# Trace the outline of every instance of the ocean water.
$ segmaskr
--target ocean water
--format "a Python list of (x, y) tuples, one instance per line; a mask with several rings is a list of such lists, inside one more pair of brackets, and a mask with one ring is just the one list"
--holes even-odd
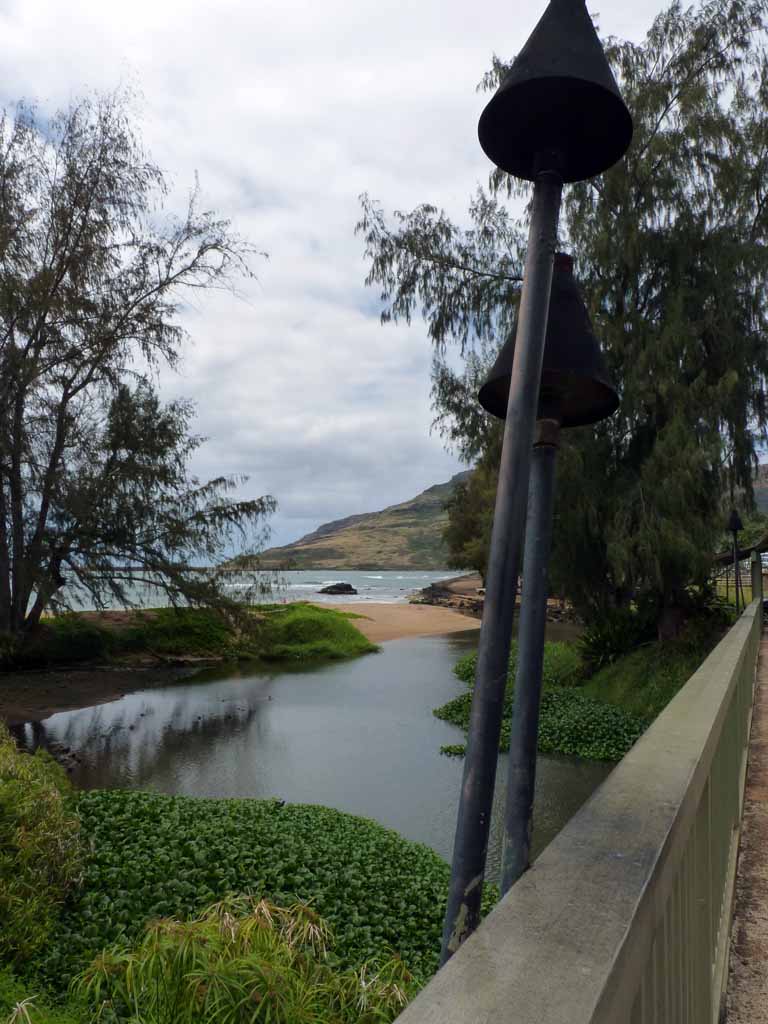
[[(271, 582), (271, 591), (257, 599), (264, 602), (312, 601), (319, 603), (362, 603), (366, 602), (399, 603), (406, 602), (409, 596), (439, 580), (456, 577), (459, 573), (455, 570), (444, 569), (435, 571), (419, 570), (362, 571), (356, 570), (306, 570), (286, 571), (278, 574), (264, 573), (264, 579)], [(162, 607), (168, 604), (165, 593), (157, 588), (137, 584), (130, 591), (131, 600), (139, 607)], [(225, 585), (226, 590), (235, 598), (240, 594), (247, 600), (253, 585), (252, 577), (233, 573)], [(357, 595), (325, 595), (318, 592), (326, 586), (340, 582), (350, 583), (357, 590)], [(86, 594), (71, 591), (69, 595), (75, 607), (84, 610), (93, 609), (93, 604)], [(122, 606), (116, 604), (106, 606), (117, 608)]]
[[(265, 600), (280, 601), (309, 600), (320, 603), (360, 603), (367, 602), (398, 603), (407, 601), (409, 596), (439, 580), (457, 577), (457, 571), (445, 569), (436, 571), (416, 570), (365, 571), (351, 570), (305, 570), (284, 572), (278, 580), (271, 596)], [(318, 592), (332, 583), (348, 582), (358, 591), (357, 595), (325, 595)]]

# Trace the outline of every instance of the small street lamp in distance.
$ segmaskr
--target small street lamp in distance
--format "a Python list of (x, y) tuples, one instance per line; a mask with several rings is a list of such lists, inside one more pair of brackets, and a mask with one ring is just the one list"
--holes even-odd
[(735, 592), (735, 603), (737, 616), (739, 613), (739, 568), (738, 545), (738, 533), (743, 530), (743, 524), (737, 511), (734, 507), (731, 511), (727, 525), (727, 530), (732, 533), (733, 543), (734, 584)]

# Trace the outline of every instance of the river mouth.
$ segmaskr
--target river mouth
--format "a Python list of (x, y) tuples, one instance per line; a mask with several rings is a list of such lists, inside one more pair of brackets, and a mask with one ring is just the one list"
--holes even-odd
[[(413, 840), (427, 844), (446, 860), (451, 857), (463, 762), (440, 755), (440, 746), (463, 741), (459, 729), (435, 718), (431, 711), (465, 689), (451, 671), (458, 657), (477, 646), (477, 629), (465, 633), (389, 641), (378, 653), (346, 662), (288, 670), (248, 665), (207, 670), (189, 679), (126, 694), (116, 701), (53, 715), (42, 721), (13, 727), (14, 734), (22, 747), (53, 746), (68, 748), (77, 758), (72, 767), (71, 780), (82, 788), (134, 788), (188, 796), (255, 798), (277, 797), (290, 802), (322, 804), (374, 819)], [(540, 755), (534, 816), (534, 854), (548, 843), (609, 772), (612, 765)], [(499, 874), (500, 820), (507, 758), (500, 756), (488, 867), (491, 880)]]

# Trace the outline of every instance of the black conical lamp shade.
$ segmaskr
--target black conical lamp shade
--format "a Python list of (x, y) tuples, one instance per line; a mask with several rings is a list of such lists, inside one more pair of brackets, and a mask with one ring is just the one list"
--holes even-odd
[(736, 509), (732, 509), (729, 519), (727, 528), (729, 532), (736, 533), (743, 530), (743, 524)]
[[(498, 89), (482, 113), (478, 128), (480, 144), (491, 160), (508, 173), (532, 181), (540, 169), (557, 169), (566, 183), (585, 180), (604, 172), (622, 157), (632, 140), (632, 118), (623, 100), (583, 0), (552, 0)], [(542, 155), (557, 154), (556, 166), (549, 167), (551, 160), (542, 162)]]
[[(574, 277), (571, 256), (559, 252), (555, 256), (537, 416), (554, 416), (566, 428), (594, 423), (612, 414), (619, 405), (618, 395), (610, 379), (586, 308)], [(486, 411), (501, 419), (506, 419), (509, 390), (515, 347), (516, 323), (478, 394), (480, 403)]]

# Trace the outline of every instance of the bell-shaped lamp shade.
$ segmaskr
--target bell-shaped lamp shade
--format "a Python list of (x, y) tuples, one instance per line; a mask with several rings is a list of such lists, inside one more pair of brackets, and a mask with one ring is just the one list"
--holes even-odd
[(728, 531), (734, 533), (740, 532), (743, 528), (743, 524), (736, 509), (732, 509), (729, 518), (727, 528)]
[[(602, 173), (619, 160), (630, 145), (633, 129), (631, 116), (623, 100), (583, 0), (552, 0), (480, 118), (478, 132), (481, 146), (490, 159), (509, 174), (532, 181), (540, 169), (557, 169), (566, 183), (585, 180)], [(546, 158), (555, 153), (554, 167)]]
[[(556, 252), (555, 256), (539, 398), (538, 417), (549, 416), (558, 419), (564, 428), (590, 424), (610, 416), (618, 407), (619, 399), (608, 373), (586, 308), (573, 274), (573, 260), (566, 254)], [(486, 411), (501, 419), (506, 419), (507, 407), (514, 355), (517, 324), (515, 324), (478, 395), (480, 403)]]

